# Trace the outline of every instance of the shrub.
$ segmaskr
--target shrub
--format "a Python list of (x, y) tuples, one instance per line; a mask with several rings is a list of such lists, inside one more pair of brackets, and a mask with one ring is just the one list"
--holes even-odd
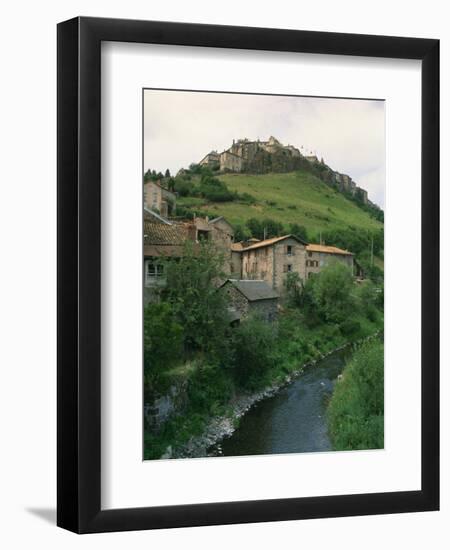
[(207, 174), (203, 174), (201, 178), (201, 182), (198, 190), (200, 195), (212, 202), (221, 202), (232, 201), (236, 199), (237, 195), (233, 193), (228, 189), (227, 185), (220, 180)]
[(273, 326), (256, 317), (245, 319), (240, 325), (232, 334), (231, 347), (231, 355), (230, 366), (237, 384), (246, 388), (254, 388), (264, 384), (264, 376), (270, 368), (274, 366), (274, 357), (273, 352), (276, 342)]
[(303, 284), (299, 274), (295, 272), (288, 273), (284, 282), (284, 286), (286, 287), (288, 304), (294, 307), (300, 307), (302, 303)]
[(341, 323), (339, 328), (340, 328), (341, 333), (345, 336), (350, 336), (354, 335), (360, 331), (361, 327), (361, 325), (359, 321), (352, 320), (350, 319), (346, 319)]
[(173, 363), (176, 360), (181, 358), (183, 337), (183, 330), (181, 325), (177, 322), (174, 310), (170, 304), (164, 303), (154, 303), (146, 306), (144, 310), (144, 370), (145, 388), (146, 392), (151, 393), (161, 389), (163, 375)]
[(245, 203), (246, 204), (252, 204), (256, 202), (256, 201), (255, 197), (250, 194), (246, 192), (243, 193), (239, 194), (238, 192), (237, 195), (236, 194), (238, 200)]
[(187, 180), (179, 178), (177, 178), (174, 183), (173, 186), (174, 190), (182, 197), (191, 195), (191, 194), (193, 190), (193, 186), (191, 182)]

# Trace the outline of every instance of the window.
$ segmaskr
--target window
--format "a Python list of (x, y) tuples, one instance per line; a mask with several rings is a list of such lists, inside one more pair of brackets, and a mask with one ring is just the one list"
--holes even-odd
[(288, 264), (287, 267), (287, 272), (292, 272), (292, 264)]
[(308, 257), (312, 257), (312, 252), (310, 251), (308, 251)]
[(150, 281), (154, 280), (159, 277), (162, 277), (164, 273), (164, 266), (160, 264), (155, 264), (151, 262), (149, 262), (148, 264), (147, 262), (146, 278), (147, 282)]
[(201, 240), (205, 241), (209, 240), (209, 231), (202, 230), (198, 230), (197, 233), (198, 240), (201, 241)]
[(292, 247), (293, 246), (289, 245), (287, 247), (287, 254), (288, 256), (292, 256)]

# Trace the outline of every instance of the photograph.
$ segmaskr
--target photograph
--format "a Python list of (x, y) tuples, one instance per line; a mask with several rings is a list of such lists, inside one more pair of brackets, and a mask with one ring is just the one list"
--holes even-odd
[(384, 449), (384, 207), (385, 185), (385, 104), (383, 100), (264, 95), (191, 91), (143, 89), (143, 202), (144, 460)]

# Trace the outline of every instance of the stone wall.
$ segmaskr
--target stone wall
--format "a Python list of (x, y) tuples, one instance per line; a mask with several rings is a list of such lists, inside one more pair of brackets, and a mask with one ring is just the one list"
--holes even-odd
[(266, 281), (273, 287), (273, 247), (269, 246), (248, 250), (241, 251), (242, 263), (242, 279), (257, 279)]
[(240, 313), (242, 318), (248, 315), (249, 309), (249, 304), (248, 300), (244, 297), (242, 293), (234, 287), (232, 283), (228, 282), (223, 286), (223, 291), (227, 295), (230, 305)]
[[(289, 272), (297, 272), (302, 280), (306, 280), (306, 272), (305, 268), (306, 260), (306, 247), (293, 238), (288, 238), (274, 245), (274, 259), (273, 263), (274, 267), (273, 272), (273, 287), (282, 295), (287, 291), (284, 283)], [(291, 247), (289, 256), (289, 246)]]
[(245, 161), (240, 157), (233, 154), (227, 151), (220, 154), (220, 171), (226, 171), (241, 172), (244, 168)]
[(237, 279), (241, 279), (242, 277), (242, 270), (241, 253), (236, 251), (231, 251), (230, 266), (230, 272), (233, 278)]
[(173, 416), (177, 414), (181, 414), (187, 405), (187, 382), (185, 381), (177, 385), (172, 385), (167, 394), (158, 396), (149, 403), (144, 403), (144, 416), (146, 427), (154, 433), (158, 433), (166, 422)]
[(270, 299), (254, 301), (249, 303), (249, 314), (256, 314), (266, 321), (271, 322), (275, 320), (277, 316), (278, 312), (278, 299), (277, 298), (273, 299)]
[(368, 195), (367, 191), (359, 187), (356, 187), (354, 193), (357, 198), (362, 202), (365, 204), (369, 203), (368, 202)]
[(306, 272), (305, 268), (306, 252), (305, 246), (293, 238), (288, 238), (278, 243), (264, 247), (247, 250), (244, 249), (241, 253), (242, 259), (242, 279), (261, 279), (265, 281), (269, 284), (281, 294), (286, 291), (284, 283), (288, 272), (297, 272), (302, 279), (306, 280)]

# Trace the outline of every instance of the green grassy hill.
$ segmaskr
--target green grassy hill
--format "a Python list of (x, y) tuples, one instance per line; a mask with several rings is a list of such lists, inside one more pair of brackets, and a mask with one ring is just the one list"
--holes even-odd
[(329, 186), (311, 173), (301, 171), (288, 173), (274, 173), (261, 175), (235, 174), (218, 175), (218, 178), (226, 184), (230, 190), (241, 194), (248, 193), (255, 198), (253, 205), (238, 201), (226, 202), (211, 202), (199, 197), (179, 197), (177, 204), (195, 210), (199, 215), (203, 210), (210, 215), (223, 215), (233, 225), (244, 225), (249, 218), (263, 219), (270, 218), (287, 226), (294, 223), (306, 227), (309, 235), (316, 238), (322, 231), (345, 229), (351, 226), (358, 229), (373, 231), (382, 228), (383, 224), (375, 219), (354, 202), (346, 198), (343, 194)]

